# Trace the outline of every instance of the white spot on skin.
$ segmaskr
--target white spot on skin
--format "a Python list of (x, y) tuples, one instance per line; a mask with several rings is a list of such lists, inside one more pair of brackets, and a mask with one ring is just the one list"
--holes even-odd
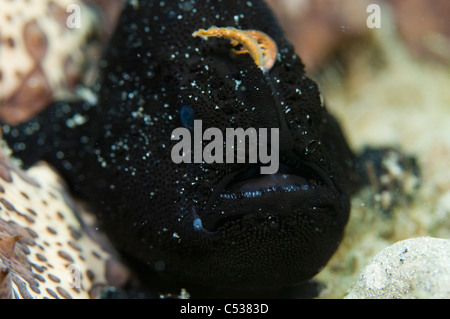
[(70, 119), (66, 120), (66, 126), (69, 128), (73, 129), (78, 126), (80, 126), (86, 123), (87, 122), (87, 118), (77, 113)]
[(91, 105), (96, 105), (98, 101), (98, 98), (96, 94), (91, 90), (87, 88), (80, 86), (76, 88), (76, 94), (82, 98), (83, 100), (87, 102)]
[(238, 90), (239, 86), (241, 85), (242, 81), (238, 80), (235, 80), (235, 85), (236, 83), (235, 90)]

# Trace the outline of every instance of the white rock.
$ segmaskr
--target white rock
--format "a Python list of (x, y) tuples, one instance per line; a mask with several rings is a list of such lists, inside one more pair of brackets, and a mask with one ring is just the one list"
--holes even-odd
[(354, 288), (349, 291), (345, 298), (347, 299), (378, 298), (415, 298), (419, 299), (430, 298), (450, 298), (450, 240), (446, 239), (430, 238), (415, 238), (402, 241), (384, 249), (378, 255), (371, 259), (369, 263), (360, 275), (359, 279)]

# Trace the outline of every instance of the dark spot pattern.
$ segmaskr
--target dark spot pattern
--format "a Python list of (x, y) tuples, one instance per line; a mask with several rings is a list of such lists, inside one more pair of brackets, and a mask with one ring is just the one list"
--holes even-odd
[[(65, 280), (69, 274), (68, 269), (69, 264), (79, 267), (79, 271), (84, 273), (87, 269), (89, 261), (83, 256), (95, 249), (101, 258), (99, 263), (106, 262), (110, 256), (80, 228), (78, 221), (69, 208), (74, 206), (67, 194), (57, 192), (65, 190), (59, 177), (55, 177), (57, 184), (45, 185), (53, 179), (47, 172), (54, 173), (44, 166), (40, 166), (41, 173), (45, 172), (48, 180), (44, 182), (44, 192), (41, 189), (41, 185), (10, 163), (0, 150), (0, 166), (6, 169), (1, 173), (8, 178), (0, 178), (0, 185), (5, 191), (0, 197), (0, 267), (0, 298), (17, 298), (21, 299), (42, 298), (95, 298), (99, 296), (93, 286), (108, 285), (105, 271), (101, 267), (95, 266), (95, 272), (91, 270), (93, 281), (83, 282), (84, 275), (80, 273), (81, 285), (78, 289), (69, 285), (69, 280)], [(42, 200), (37, 195), (47, 196), (49, 200), (49, 207), (41, 206)], [(52, 191), (45, 191), (49, 187)], [(76, 255), (70, 253), (76, 251)]]
[(74, 260), (67, 252), (63, 251), (58, 251), (58, 255), (62, 258), (66, 260), (66, 261), (73, 262)]
[(47, 227), (47, 231), (51, 234), (53, 235), (57, 235), (57, 231), (51, 227)]
[(39, 261), (45, 261), (43, 262), (47, 261), (47, 258), (43, 255), (39, 253), (37, 253), (36, 256)]
[(53, 298), (58, 299), (59, 299), (58, 295), (51, 289), (50, 288), (46, 288), (46, 290)]
[(71, 295), (63, 288), (59, 286), (58, 285), (57, 290), (58, 294), (62, 297), (66, 299), (73, 299)]
[(54, 282), (59, 283), (62, 281), (56, 276), (51, 274), (48, 274), (48, 278)]

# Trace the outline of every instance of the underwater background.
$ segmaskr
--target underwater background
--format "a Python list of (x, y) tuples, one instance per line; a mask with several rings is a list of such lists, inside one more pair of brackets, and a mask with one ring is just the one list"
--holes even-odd
[[(407, 167), (388, 166), (385, 184), (367, 186), (353, 197), (351, 215), (342, 243), (325, 268), (314, 279), (314, 293), (304, 292), (318, 298), (342, 298), (352, 288), (370, 259), (383, 249), (399, 241), (424, 236), (450, 240), (450, 3), (445, 0), (393, 0), (375, 1), (357, 0), (266, 0), (305, 65), (308, 75), (317, 82), (330, 112), (337, 117), (352, 149), (360, 153), (366, 147), (390, 146), (414, 158), (420, 171), (411, 173)], [(0, 0), (0, 120), (13, 124), (23, 122), (36, 114), (52, 101), (82, 96), (90, 99), (89, 87), (95, 83), (101, 52), (114, 29), (123, 0), (94, 0), (76, 1), (60, 0), (27, 2)], [(64, 8), (73, 3), (79, 4), (83, 11), (82, 28), (67, 29), (65, 25), (69, 14)], [(366, 10), (372, 3), (381, 8), (378, 27), (369, 27), (368, 23), (379, 19)], [(22, 3), (28, 10), (18, 10)]]

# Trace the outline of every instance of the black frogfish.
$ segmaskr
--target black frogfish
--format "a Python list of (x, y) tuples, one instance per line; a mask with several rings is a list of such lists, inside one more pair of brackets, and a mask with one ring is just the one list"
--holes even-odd
[[(99, 221), (99, 228), (105, 232), (117, 250), (145, 276), (151, 274), (163, 282), (174, 282), (181, 286), (220, 287), (239, 290), (272, 289), (298, 284), (311, 278), (321, 270), (339, 245), (349, 216), (351, 195), (357, 182), (354, 157), (336, 120), (327, 111), (316, 84), (305, 75), (304, 66), (265, 3), (258, 0), (202, 0), (170, 1), (130, 0), (124, 7), (119, 23), (100, 64), (100, 79), (95, 87), (96, 101), (57, 101), (32, 120), (16, 127), (2, 126), (5, 139), (26, 168), (41, 159), (51, 163), (64, 177), (74, 193), (90, 204)], [(253, 128), (255, 132), (278, 129), (277, 150), (279, 164), (272, 174), (261, 174), (262, 161), (239, 161), (175, 163), (171, 155), (178, 142), (171, 133), (179, 127), (193, 133), (194, 122), (202, 120), (203, 130), (215, 128), (225, 133), (228, 128)], [(201, 149), (205, 150), (212, 140), (201, 139)]]

